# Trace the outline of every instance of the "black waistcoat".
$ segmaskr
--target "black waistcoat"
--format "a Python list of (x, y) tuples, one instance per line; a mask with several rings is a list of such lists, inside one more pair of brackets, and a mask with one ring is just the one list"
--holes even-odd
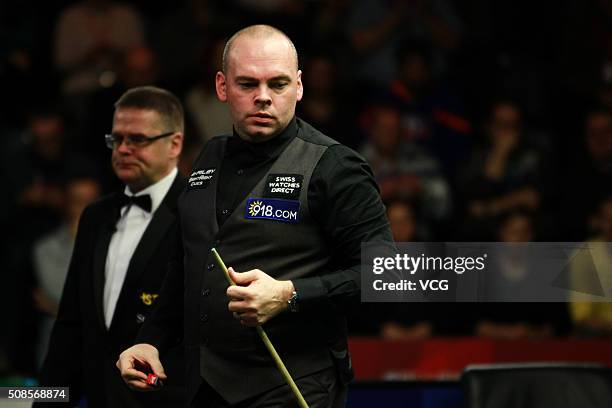
[[(215, 246), (227, 265), (240, 272), (257, 268), (280, 280), (315, 277), (326, 272), (330, 256), (323, 233), (312, 218), (308, 206), (307, 192), (313, 170), (326, 149), (337, 142), (324, 136), (306, 124), (302, 124), (296, 137), (291, 141), (264, 176), (219, 229), (216, 216), (216, 196), (218, 175), (228, 137), (212, 138), (196, 163), (187, 189), (179, 200), (179, 207), (184, 248), (185, 286), (185, 340), (187, 351), (188, 378), (193, 381), (195, 371), (230, 403), (235, 403), (283, 384), (283, 379), (254, 329), (242, 326), (228, 310), (227, 283), (223, 273), (215, 263), (210, 251)], [(282, 313), (263, 326), (294, 379), (331, 366), (330, 346), (342, 330), (330, 311), (322, 307), (298, 313)], [(193, 393), (198, 386), (192, 382), (190, 389)], [(316, 131), (316, 139), (309, 137)]]

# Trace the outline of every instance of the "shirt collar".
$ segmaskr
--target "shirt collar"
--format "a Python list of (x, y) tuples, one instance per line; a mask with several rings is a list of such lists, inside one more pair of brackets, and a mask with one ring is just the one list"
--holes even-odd
[(294, 116), (285, 129), (277, 135), (269, 140), (258, 143), (254, 143), (243, 140), (234, 130), (233, 135), (228, 141), (226, 149), (226, 155), (229, 156), (247, 152), (252, 154), (253, 156), (268, 159), (279, 156), (288, 141), (292, 140), (297, 134), (297, 128), (296, 117)]
[(127, 185), (124, 190), (125, 194), (130, 196), (133, 195), (138, 196), (148, 194), (151, 198), (151, 214), (153, 214), (160, 205), (163, 199), (171, 187), (174, 180), (178, 172), (177, 168), (175, 166), (170, 173), (155, 183), (142, 190), (135, 194), (132, 193)]

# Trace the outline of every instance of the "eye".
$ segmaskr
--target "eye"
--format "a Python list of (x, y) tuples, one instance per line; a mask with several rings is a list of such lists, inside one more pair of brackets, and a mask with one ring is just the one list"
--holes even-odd
[(141, 145), (147, 142), (148, 140), (149, 139), (145, 136), (141, 135), (131, 135), (130, 137), (129, 135), (130, 142), (135, 145)]
[(113, 146), (118, 146), (122, 144), (124, 138), (122, 135), (114, 134), (110, 134), (105, 136), (107, 141), (107, 144), (109, 147), (115, 145)]
[(272, 89), (281, 90), (285, 88), (288, 84), (287, 82), (275, 82), (270, 85)]
[(238, 84), (241, 88), (246, 89), (251, 89), (257, 86), (255, 82), (239, 82)]

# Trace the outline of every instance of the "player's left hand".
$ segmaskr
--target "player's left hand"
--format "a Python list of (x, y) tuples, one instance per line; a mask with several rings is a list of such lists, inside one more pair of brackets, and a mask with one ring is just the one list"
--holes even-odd
[(292, 281), (280, 281), (275, 279), (258, 269), (251, 270), (243, 273), (236, 272), (232, 267), (227, 270), (235, 284), (231, 286), (227, 289), (227, 294), (230, 299), (228, 307), (235, 317), (244, 325), (252, 327), (264, 324), (275, 316), (288, 308), (288, 300), (291, 298), (294, 288)]

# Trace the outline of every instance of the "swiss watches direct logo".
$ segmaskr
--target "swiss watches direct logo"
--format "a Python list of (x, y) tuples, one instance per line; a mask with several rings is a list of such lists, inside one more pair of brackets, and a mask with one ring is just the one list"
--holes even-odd
[(270, 199), (262, 198), (249, 198), (246, 205), (245, 218), (250, 219), (265, 219), (291, 223), (297, 223), (299, 220), (299, 209), (300, 205), (299, 201), (295, 200)]

